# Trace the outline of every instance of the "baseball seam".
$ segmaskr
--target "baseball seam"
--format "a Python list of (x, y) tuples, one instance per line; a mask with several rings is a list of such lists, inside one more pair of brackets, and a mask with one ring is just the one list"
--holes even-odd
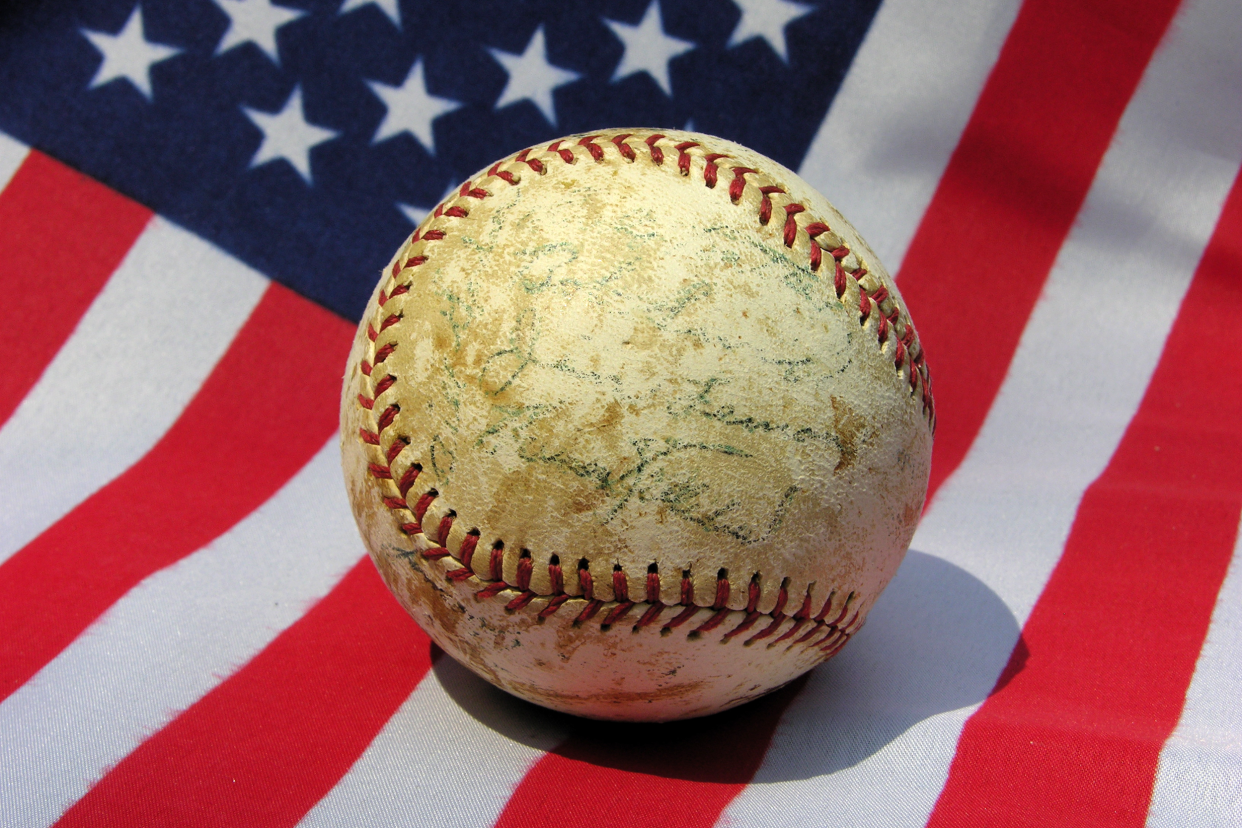
[[(512, 583), (504, 578), (505, 543), (497, 539), (487, 556), (478, 555), (479, 529), (469, 530), (455, 555), (446, 546), (457, 512), (447, 509), (436, 526), (436, 542), (422, 529), (422, 522), (440, 494), (433, 488), (422, 493), (411, 507), (407, 498), (423, 467), (413, 462), (399, 476), (393, 465), (410, 442), (404, 437), (393, 438), (385, 452), (381, 438), (401, 409), (395, 401), (376, 413), (377, 400), (399, 381), (390, 373), (376, 379), (376, 371), (395, 350), (397, 343), (376, 344), (380, 333), (400, 323), (403, 314), (385, 312), (390, 301), (409, 292), (412, 283), (397, 281), (402, 273), (428, 263), (428, 244), (446, 238), (444, 228), (417, 229), (407, 244), (407, 257), (399, 256), (378, 296), (376, 315), (366, 324), (371, 353), (360, 365), (368, 395), (359, 393), (357, 403), (375, 416), (374, 429), (359, 428), (359, 437), (381, 460), (367, 464), (369, 473), (395, 490), (381, 500), (398, 518), (401, 531), (412, 538), (419, 536), (430, 546), (401, 554), (440, 562), (445, 579), (474, 587), (477, 600), (496, 599), (509, 591), (504, 609), (513, 613), (537, 603), (539, 621), (557, 613), (572, 598), (584, 602), (573, 622), (577, 626), (603, 615), (600, 624), (606, 630), (624, 620), (637, 608), (647, 605), (631, 628), (635, 632), (656, 624), (665, 610), (680, 607), (681, 611), (659, 627), (662, 635), (684, 626), (702, 610), (712, 614), (687, 632), (697, 638), (723, 625), (733, 611), (727, 605), (732, 588), (727, 569), (717, 571), (715, 599), (710, 605), (695, 604), (692, 573), (683, 570), (679, 602), (666, 604), (661, 601), (659, 566), (649, 565), (644, 600), (631, 600), (628, 575), (616, 564), (612, 573), (613, 601), (596, 598), (590, 563), (585, 557), (576, 565), (580, 595), (566, 593), (560, 557), (553, 555), (548, 565), (551, 594), (538, 594), (529, 588), (534, 564), (529, 550), (520, 550)], [(833, 262), (833, 284), (837, 299), (844, 304), (850, 275), (858, 292), (859, 325), (872, 322), (881, 350), (891, 337), (895, 370), (908, 370), (911, 394), (920, 393), (928, 426), (934, 430), (935, 416), (928, 375), (914, 328), (882, 283), (873, 277), (874, 286), (863, 283), (868, 273), (859, 256), (849, 270), (850, 248), (823, 222), (811, 220), (805, 206), (789, 200), (786, 190), (752, 167), (732, 166), (728, 154), (708, 152), (700, 141), (675, 142), (658, 132), (640, 140), (650, 163), (664, 165), (666, 149), (677, 152), (677, 172), (690, 178), (695, 155), (703, 160), (702, 177), (707, 188), (716, 188), (722, 171), (733, 174), (727, 191), (731, 201), (739, 205), (748, 185), (759, 190), (758, 222), (767, 226), (780, 208), (785, 214), (781, 235), (787, 249), (805, 238), (811, 271), (819, 271), (826, 251)], [(766, 646), (805, 644), (823, 650), (825, 659), (836, 653), (860, 626), (860, 608), (843, 624), (856, 596), (850, 592), (829, 621), (837, 591), (831, 591), (819, 612), (812, 616), (812, 581), (798, 611), (786, 615), (788, 578), (782, 581), (775, 606), (768, 612), (759, 612), (760, 574), (755, 572), (748, 585), (745, 616), (720, 639), (726, 643), (751, 630), (763, 616), (772, 622), (744, 641), (745, 646), (771, 637), (789, 618), (794, 623)], [(634, 163), (640, 154), (627, 141), (634, 133), (617, 134), (602, 146), (596, 134), (575, 141), (557, 140), (540, 152), (530, 148), (493, 165), (478, 180), (465, 182), (452, 200), (447, 198), (432, 212), (432, 221), (468, 218), (470, 201), (489, 198), (488, 178), (517, 187), (526, 171), (542, 176), (548, 171), (543, 159), (573, 164), (587, 155), (597, 164), (605, 161), (605, 147), (610, 142), (624, 161)], [(487, 578), (475, 571), (483, 558)]]

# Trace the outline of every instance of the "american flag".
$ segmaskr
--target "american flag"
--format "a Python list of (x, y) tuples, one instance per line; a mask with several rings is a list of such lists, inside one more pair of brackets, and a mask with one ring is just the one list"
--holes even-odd
[[(1242, 825), (1242, 187), (1242, 6), (1233, 0), (608, 0), (597, 2), (400, 0), (50, 0), (0, 5), (0, 777), (0, 825), (687, 826)], [(694, 129), (742, 142), (797, 170), (842, 208), (897, 277), (934, 373), (939, 426), (927, 511), (905, 562), (851, 648), (777, 694), (715, 717), (668, 725), (619, 726), (575, 720), (505, 696), (437, 651), (388, 594), (365, 555), (343, 493), (335, 435), (339, 386), (351, 333), (384, 262), (447, 190), (497, 157), (568, 134), (628, 125)]]

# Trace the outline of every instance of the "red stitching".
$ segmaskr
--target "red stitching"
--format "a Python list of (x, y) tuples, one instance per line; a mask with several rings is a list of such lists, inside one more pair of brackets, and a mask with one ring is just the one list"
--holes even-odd
[(373, 390), (376, 397), (382, 394), (390, 388), (396, 381), (396, 377), (390, 374), (378, 382)]
[(576, 158), (572, 150), (559, 147), (563, 140), (557, 140), (548, 146), (546, 151), (558, 154), (565, 164), (571, 164), (575, 163)]
[(519, 180), (512, 172), (499, 170), (501, 161), (498, 161), (488, 170), (487, 175), (493, 177), (497, 177), (511, 185), (519, 184)]
[(395, 403), (390, 405), (385, 409), (377, 420), (378, 430), (380, 434), (391, 425), (400, 409), (399, 405)]
[(713, 153), (705, 156), (706, 165), (704, 173), (705, 184), (709, 189), (715, 187), (717, 183), (718, 173), (718, 167), (716, 163), (718, 160), (730, 157), (726, 154), (720, 153)]
[(393, 462), (396, 458), (409, 444), (408, 438), (398, 438), (393, 440), (386, 453), (386, 459), (389, 465)]
[(374, 359), (375, 364), (379, 364), (383, 362), (395, 351), (397, 346), (396, 343), (388, 343), (379, 348), (376, 352)]
[(604, 161), (604, 152), (602, 148), (592, 142), (598, 138), (598, 136), (593, 135), (582, 138), (578, 141), (578, 145), (586, 148), (594, 160), (598, 163)]
[(437, 537), (441, 546), (444, 547), (449, 536), (456, 513), (450, 510), (441, 520), (437, 529)]
[(691, 617), (699, 611), (700, 607), (690, 604), (684, 610), (661, 628), (662, 633), (667, 633), (686, 622)]
[(524, 591), (529, 590), (529, 585), (531, 576), (533, 569), (533, 562), (529, 550), (523, 549), (519, 560), (515, 579), (518, 587)]
[(583, 598), (589, 601), (594, 600), (593, 589), (593, 580), (586, 559), (582, 559), (579, 565), (579, 582)]
[(563, 573), (560, 565), (558, 556), (553, 555), (549, 563), (549, 577), (552, 587), (552, 594), (564, 593), (564, 588)]
[(527, 590), (513, 599), (506, 605), (505, 609), (512, 612), (523, 608), (529, 604), (534, 598), (538, 597), (537, 593)]
[(764, 186), (759, 188), (762, 196), (759, 214), (759, 219), (761, 224), (766, 226), (770, 222), (772, 211), (772, 203), (770, 198), (770, 194), (777, 193), (785, 194), (785, 190), (781, 187), (777, 186)]
[(666, 137), (661, 134), (657, 134), (649, 137), (644, 141), (649, 148), (651, 159), (655, 164), (659, 165), (663, 164), (664, 157), (662, 149), (656, 143)]
[[(911, 391), (919, 394), (930, 426), (935, 427), (935, 411), (922, 350), (916, 347), (914, 325), (903, 319), (895, 302), (886, 312), (882, 303), (891, 296), (883, 284), (870, 291), (859, 285), (860, 325), (870, 320), (873, 305), (882, 311), (875, 315), (876, 339), (882, 348), (888, 341), (890, 324), (897, 325), (901, 335), (894, 337), (893, 362), (897, 371), (908, 365)], [(788, 640), (810, 625), (795, 644), (808, 641), (822, 631), (828, 631), (813, 644), (834, 654), (852, 634), (850, 628), (860, 616), (857, 608), (847, 625), (839, 626), (855, 596), (851, 592), (833, 622), (824, 622), (835, 597), (831, 593), (814, 619), (810, 617), (811, 590), (809, 586), (801, 608), (792, 616), (794, 623), (768, 646)], [(492, 597), (511, 589), (520, 593), (505, 604), (508, 611), (521, 609), (540, 596), (529, 588), (534, 562), (528, 550), (521, 550), (513, 586), (503, 580), (504, 545), (497, 540), (488, 559), (490, 580), (475, 596)], [(691, 634), (707, 632), (720, 626), (732, 611), (727, 608), (730, 586), (725, 570), (718, 574), (715, 600), (709, 609), (695, 604), (689, 571), (683, 573), (679, 605), (684, 609), (660, 629), (664, 634), (684, 624), (702, 608), (715, 612)], [(756, 610), (761, 592), (757, 573), (749, 582), (744, 619), (724, 635), (725, 642), (753, 628), (764, 615), (773, 619), (769, 625), (745, 641), (746, 645), (772, 636), (784, 622), (788, 579), (782, 581), (775, 606), (766, 614)], [(440, 521), (436, 531), (440, 544), (421, 553), (428, 561), (454, 556), (463, 566), (445, 573), (450, 580), (459, 581), (475, 576), (471, 562), (481, 534), (475, 528), (466, 534), (455, 557), (446, 546), (456, 514), (450, 510)], [(814, 220), (799, 228), (796, 216), (807, 211), (806, 206), (792, 201), (782, 206), (786, 214), (781, 238), (787, 248), (793, 248), (800, 230), (808, 236), (810, 269), (819, 271), (825, 250), (818, 237), (832, 232), (827, 224)], [(419, 497), (412, 510), (405, 498), (422, 471), (418, 463), (409, 465), (396, 484), (401, 497), (382, 497), (387, 508), (412, 512), (415, 521), (400, 524), (409, 535), (421, 532), (421, 522), (438, 493), (433, 488)], [(660, 599), (660, 576), (655, 563), (648, 570), (645, 599), (649, 607), (633, 626), (635, 630), (654, 624), (667, 606)], [(615, 603), (602, 622), (607, 627), (626, 617), (637, 603), (629, 599), (627, 575), (618, 567), (612, 572)], [(537, 616), (542, 619), (552, 616), (571, 596), (564, 592), (563, 571), (555, 554), (547, 565), (552, 594)], [(586, 604), (574, 621), (580, 624), (594, 617), (606, 602), (594, 597), (592, 576), (585, 558), (579, 565), (579, 585)], [(394, 421), (401, 408), (394, 403), (378, 414), (376, 430), (359, 429), (359, 440), (382, 449), (381, 435)], [(384, 453), (387, 464), (368, 463), (368, 471), (378, 479), (394, 479), (393, 463), (410, 442), (405, 438), (395, 438)], [(834, 263), (833, 286), (839, 300), (849, 287), (843, 262), (852, 252), (843, 244), (829, 251)], [(755, 168), (733, 167), (728, 191), (731, 202), (739, 204), (748, 183), (745, 176), (761, 174)], [(769, 225), (773, 210), (772, 194), (788, 195), (782, 186), (766, 185), (757, 187), (761, 197), (758, 216), (761, 225)], [(720, 163), (728, 154), (702, 152), (704, 184), (713, 190), (719, 181)], [(693, 166), (690, 150), (703, 147), (698, 141), (676, 142), (678, 173), (689, 177)], [(371, 361), (361, 360), (360, 369), (367, 377), (396, 350), (397, 342), (377, 346)], [(372, 396), (357, 395), (360, 406), (373, 411), (376, 399), (397, 381), (388, 373), (372, 386)], [(638, 154), (627, 141), (634, 133), (624, 133), (608, 139), (623, 160), (635, 162)], [(575, 141), (598, 163), (605, 161), (605, 146), (597, 143), (601, 136), (589, 135)], [(653, 165), (664, 163), (663, 133), (643, 138)], [(436, 207), (433, 218), (468, 219), (469, 209), (445, 202)], [(510, 160), (542, 175), (547, 171), (541, 159), (529, 157), (534, 148), (521, 151)], [(367, 323), (367, 338), (374, 343), (380, 333), (401, 321), (401, 312), (385, 315), (377, 331), (373, 321)], [(543, 150), (555, 154), (566, 164), (576, 163), (576, 153), (559, 139)], [(460, 198), (486, 199), (492, 193), (467, 180), (455, 194)], [(441, 228), (419, 230), (411, 236), (410, 244), (443, 240), (447, 232)], [(408, 281), (380, 289), (378, 306), (410, 291)], [(393, 281), (403, 269), (421, 266), (429, 260), (425, 252), (392, 265)], [(521, 178), (496, 163), (485, 174), (517, 186)], [(860, 265), (851, 274), (859, 284), (868, 271)]]
[(812, 271), (817, 271), (822, 263), (822, 249), (816, 240), (820, 234), (821, 235), (830, 231), (829, 226), (821, 222), (813, 222), (804, 228), (811, 240), (810, 252), (811, 267)]
[(518, 163), (525, 163), (534, 171), (539, 174), (545, 173), (545, 168), (541, 161), (537, 159), (528, 159), (527, 157), (532, 149), (527, 149), (520, 152), (514, 159)]
[(635, 606), (635, 602), (630, 601), (626, 601), (617, 606), (606, 616), (601, 626), (610, 626), (623, 618)]
[(589, 620), (594, 617), (603, 605), (603, 601), (597, 599), (593, 599), (589, 601), (585, 607), (573, 621), (573, 625), (579, 625)]
[(630, 132), (616, 136), (610, 140), (617, 147), (620, 154), (625, 160), (632, 162), (636, 160), (636, 155), (632, 147), (625, 143), (625, 139), (631, 137)]
[(779, 590), (777, 601), (771, 613), (773, 620), (769, 626), (759, 633), (744, 642), (744, 646), (748, 646), (773, 634), (783, 622), (785, 618), (783, 610), (787, 602), (788, 594), (787, 589), (788, 579), (784, 579)]
[(553, 596), (546, 607), (537, 615), (541, 619), (545, 619), (555, 613), (571, 596), (564, 593), (560, 593)]
[(770, 647), (782, 642), (796, 634), (806, 623), (810, 615), (811, 601), (811, 592), (809, 587), (801, 607), (793, 616), (795, 623), (783, 634), (768, 645)]
[(398, 483), (398, 488), (401, 493), (403, 498), (407, 495), (409, 490), (413, 485), (421, 471), (421, 465), (417, 464), (411, 464), (403, 474)]
[(493, 545), (490, 560), (490, 578), (495, 581), (503, 582), (503, 564), (504, 546), (503, 541), (498, 540)]
[(678, 151), (678, 168), (680, 173), (684, 176), (688, 176), (690, 173), (691, 159), (687, 151), (688, 149), (701, 146), (698, 142), (692, 141), (686, 141), (676, 144), (674, 148)]
[(724, 639), (726, 641), (730, 640), (737, 635), (750, 629), (757, 621), (761, 614), (756, 611), (750, 611), (745, 618), (737, 627), (725, 634)]
[(603, 626), (610, 626), (625, 616), (635, 606), (636, 602), (629, 600), (628, 591), (628, 580), (619, 565), (614, 567), (613, 578), (614, 599), (618, 602), (616, 607), (607, 615), (602, 623)]
[[(796, 215), (805, 211), (805, 206), (798, 204), (792, 203), (784, 207), (787, 215), (784, 227), (783, 237), (784, 243), (787, 248), (791, 248), (796, 240), (798, 227), (795, 218)], [(819, 247), (813, 241), (812, 247)]]
[(471, 568), (472, 557), (480, 538), (480, 534), (477, 529), (472, 529), (463, 540), (460, 548), (458, 557), (461, 561), (464, 567)]
[[(408, 293), (410, 287), (410, 283), (398, 283), (385, 299), (381, 291), (380, 304), (382, 305), (391, 299)], [(419, 256), (407, 261), (405, 267), (411, 267), (419, 265), (426, 261), (426, 256)]]
[(831, 608), (833, 599), (835, 597), (836, 591), (832, 590), (829, 594), (820, 612), (812, 619), (817, 622), (822, 622), (825, 617)]
[(822, 630), (823, 626), (822, 624), (813, 624), (812, 628), (809, 630), (802, 636), (794, 641), (791, 646), (798, 644), (804, 643), (817, 634)]
[(513, 589), (510, 585), (502, 581), (497, 581), (492, 583), (475, 593), (476, 600), (480, 600), (494, 597), (504, 591)]
[(431, 504), (438, 495), (437, 490), (431, 489), (419, 497), (413, 510), (416, 519), (420, 525), (425, 514)]
[(730, 184), (729, 191), (729, 195), (732, 202), (736, 204), (741, 198), (744, 192), (746, 182), (744, 178), (745, 174), (757, 174), (758, 170), (745, 167), (733, 168), (734, 179)]

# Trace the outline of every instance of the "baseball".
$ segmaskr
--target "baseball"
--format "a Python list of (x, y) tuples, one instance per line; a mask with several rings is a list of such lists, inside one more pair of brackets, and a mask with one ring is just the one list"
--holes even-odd
[(841, 651), (857, 632), (905, 554), (924, 504), (935, 417), (922, 350), (902, 297), (875, 255), (829, 202), (790, 170), (733, 142), (695, 133), (631, 129), (572, 136), (507, 157), (477, 174), (446, 198), (398, 250), (369, 301), (347, 364), (341, 411), (341, 445), (347, 489), (362, 537), (383, 579), (403, 606), (444, 651), (502, 689), (549, 708), (599, 719), (662, 721), (711, 714), (768, 693)]

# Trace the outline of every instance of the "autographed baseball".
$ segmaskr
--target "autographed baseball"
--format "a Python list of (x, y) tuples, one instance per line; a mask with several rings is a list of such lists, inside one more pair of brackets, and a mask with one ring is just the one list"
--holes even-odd
[(369, 301), (348, 362), (341, 409), (342, 463), (356, 521), (376, 566), (397, 599), (445, 652), (508, 692), (550, 708), (595, 718), (662, 721), (719, 712), (778, 688), (840, 651), (857, 631), (905, 554), (924, 503), (935, 419), (922, 349), (901, 295), (866, 243), (827, 200), (785, 167), (737, 144), (701, 134), (632, 129), (569, 137), (515, 154), (479, 173), (444, 200), (397, 252)]

